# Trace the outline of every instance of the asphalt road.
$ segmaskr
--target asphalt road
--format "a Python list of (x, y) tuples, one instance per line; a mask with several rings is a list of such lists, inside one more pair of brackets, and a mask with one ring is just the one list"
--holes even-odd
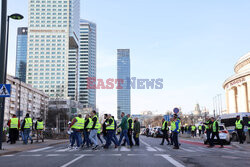
[(224, 148), (208, 148), (201, 143), (187, 140), (182, 140), (180, 150), (173, 150), (171, 146), (164, 145), (164, 146), (159, 145), (161, 140), (162, 139), (141, 136), (141, 147), (133, 147), (132, 149), (125, 147), (120, 147), (116, 149), (112, 146), (109, 150), (105, 150), (101, 149), (93, 151), (91, 149), (77, 150), (68, 149), (66, 144), (64, 144), (32, 150), (11, 155), (0, 156), (0, 167), (18, 167), (16, 166), (24, 167), (65, 167), (76, 167), (80, 166), (97, 167), (150, 167), (154, 166), (159, 167), (195, 167), (204, 166), (225, 167), (223, 166), (232, 167), (239, 166), (243, 167), (250, 166), (250, 154), (249, 150), (241, 150), (228, 145)]

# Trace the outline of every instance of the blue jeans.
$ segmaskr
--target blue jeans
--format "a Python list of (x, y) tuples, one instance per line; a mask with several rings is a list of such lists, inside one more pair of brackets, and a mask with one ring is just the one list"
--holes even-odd
[(92, 143), (96, 146), (98, 145), (97, 140), (97, 129), (92, 129), (90, 132), (89, 138)]
[(207, 130), (206, 132), (207, 138), (207, 144), (208, 142), (210, 145), (211, 142), (210, 136), (211, 137), (210, 135), (212, 134), (212, 131), (211, 130)]
[(103, 142), (101, 138), (100, 133), (98, 133), (97, 136), (99, 140), (101, 143), (102, 145), (103, 143)]
[(91, 142), (89, 138), (89, 132), (86, 131), (88, 130), (84, 130), (83, 133), (84, 137), (83, 146), (86, 142), (86, 144), (88, 148)]
[(127, 143), (128, 147), (130, 145), (127, 133), (128, 133), (128, 132), (127, 128), (126, 130), (122, 130), (120, 134), (120, 137), (118, 145), (120, 145), (123, 138), (124, 136)]
[(28, 139), (30, 139), (32, 142), (32, 139), (30, 135), (30, 130), (31, 132), (30, 128), (25, 128), (23, 133), (24, 137), (24, 143), (27, 144), (28, 143)]
[(71, 146), (72, 147), (73, 147), (75, 143), (75, 139), (77, 143), (77, 147), (80, 147), (82, 143), (82, 141), (81, 132), (79, 131), (74, 130), (76, 129), (72, 129), (73, 131), (72, 139)]
[(112, 139), (111, 139), (115, 145), (119, 146), (119, 143), (116, 135), (116, 131), (113, 131)]

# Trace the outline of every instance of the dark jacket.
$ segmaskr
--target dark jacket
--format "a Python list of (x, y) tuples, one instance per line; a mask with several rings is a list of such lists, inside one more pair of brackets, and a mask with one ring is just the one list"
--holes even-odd
[(117, 127), (121, 127), (122, 130), (127, 130), (128, 128), (127, 122), (127, 118), (125, 115), (122, 119), (121, 124)]
[(140, 134), (140, 122), (139, 121), (135, 121), (134, 124), (134, 133), (138, 134), (139, 132)]
[(95, 126), (97, 122), (97, 118), (95, 117), (91, 120), (93, 121), (93, 125), (91, 129), (95, 129)]

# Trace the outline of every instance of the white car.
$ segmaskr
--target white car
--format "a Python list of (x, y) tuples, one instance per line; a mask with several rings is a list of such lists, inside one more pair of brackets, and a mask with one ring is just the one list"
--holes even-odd
[[(225, 126), (221, 124), (220, 126), (219, 124), (219, 136), (223, 143), (228, 144), (232, 143), (231, 142), (230, 137), (230, 135), (228, 131), (225, 127)], [(205, 132), (203, 136), (204, 144), (208, 144), (207, 137), (206, 133)], [(217, 141), (216, 135), (214, 138), (214, 142), (217, 143), (218, 143), (218, 139)], [(210, 138), (212, 137), (212, 133), (211, 132)]]

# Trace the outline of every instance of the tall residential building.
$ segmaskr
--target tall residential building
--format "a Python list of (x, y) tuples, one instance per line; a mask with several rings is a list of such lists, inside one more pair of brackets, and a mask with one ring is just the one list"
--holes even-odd
[(80, 46), (79, 67), (79, 101), (83, 104), (85, 108), (89, 108), (96, 109), (96, 89), (87, 89), (87, 78), (96, 78), (96, 24), (86, 20), (81, 19), (80, 24)]
[(129, 84), (130, 78), (130, 50), (128, 49), (118, 49), (117, 52), (117, 79), (120, 79), (124, 81), (122, 85), (121, 83), (122, 89), (117, 89), (117, 113), (118, 119), (121, 119), (121, 112), (123, 112), (126, 114), (130, 114), (131, 112), (130, 87), (130, 82)]
[(16, 53), (16, 67), (15, 76), (19, 78), (22, 82), (26, 82), (26, 73), (27, 55), (27, 38), (28, 28), (26, 27), (19, 27), (17, 30), (17, 36)]
[(78, 66), (80, 27), (79, 29), (80, 17), (80, 0), (29, 0), (28, 23), (28, 41), (26, 82), (36, 88), (43, 91), (51, 97), (49, 98), (66, 98), (77, 99), (78, 87), (77, 89), (78, 77)]

